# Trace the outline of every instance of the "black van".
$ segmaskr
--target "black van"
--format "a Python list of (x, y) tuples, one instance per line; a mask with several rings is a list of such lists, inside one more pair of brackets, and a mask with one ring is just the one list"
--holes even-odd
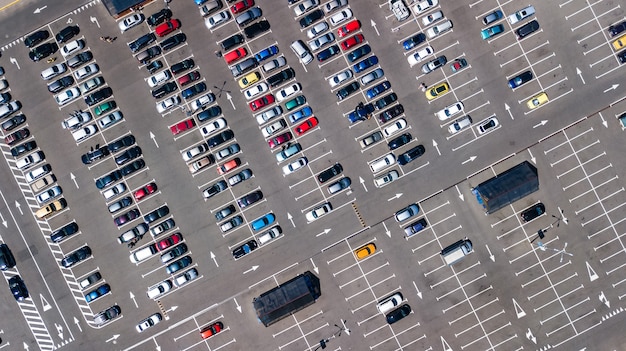
[(538, 30), (540, 26), (539, 27), (539, 23), (535, 20), (534, 20), (517, 29), (516, 34), (517, 32), (517, 39), (521, 39), (525, 37)]

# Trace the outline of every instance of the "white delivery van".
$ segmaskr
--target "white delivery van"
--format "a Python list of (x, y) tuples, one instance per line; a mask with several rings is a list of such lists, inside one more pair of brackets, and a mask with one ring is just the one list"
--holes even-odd
[(458, 241), (455, 243), (445, 248), (441, 251), (441, 255), (444, 261), (447, 265), (451, 265), (459, 261), (472, 252), (472, 245), (471, 241), (466, 238)]

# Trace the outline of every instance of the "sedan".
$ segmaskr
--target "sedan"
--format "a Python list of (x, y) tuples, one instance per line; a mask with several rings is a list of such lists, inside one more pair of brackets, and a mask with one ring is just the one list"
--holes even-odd
[(162, 317), (160, 313), (155, 313), (146, 319), (140, 322), (136, 327), (136, 331), (140, 333), (151, 327), (152, 327), (157, 324), (162, 320)]
[(407, 220), (415, 216), (419, 213), (419, 206), (416, 204), (412, 204), (400, 210), (395, 213), (395, 220), (398, 222), (402, 222)]
[(508, 86), (512, 89), (514, 89), (518, 87), (531, 80), (532, 80), (533, 76), (532, 72), (530, 71), (526, 71), (514, 77), (508, 81)]
[(483, 40), (485, 40), (503, 32), (505, 27), (501, 24), (499, 24), (485, 29), (481, 31), (481, 36)]
[(459, 101), (435, 113), (436, 117), (437, 116), (440, 121), (444, 121), (457, 114), (463, 111), (464, 109), (464, 104)]
[(334, 165), (323, 171), (318, 174), (317, 178), (320, 183), (321, 184), (322, 184), (328, 181), (343, 172), (343, 168), (341, 164), (339, 163), (334, 164)]
[(165, 40), (160, 43), (159, 44), (163, 51), (167, 51), (172, 49), (177, 46), (185, 42), (187, 38), (185, 34), (183, 33), (178, 33), (173, 36)]
[(354, 76), (350, 69), (346, 69), (348, 70), (343, 71), (336, 75), (330, 78), (329, 81), (331, 88), (333, 88), (339, 85)]
[(369, 99), (373, 99), (373, 98), (389, 89), (391, 85), (389, 81), (385, 81), (381, 83), (380, 83), (372, 88), (368, 89), (366, 94)]
[(119, 216), (114, 219), (115, 224), (119, 227), (131, 221), (132, 221), (140, 216), (139, 210), (137, 209), (133, 209)]
[(361, 46), (354, 50), (350, 52), (347, 56), (348, 60), (351, 62), (353, 62), (366, 55), (370, 53), (371, 51), (371, 47), (367, 44), (362, 46)]
[(186, 256), (182, 258), (177, 260), (170, 264), (166, 267), (166, 271), (168, 274), (172, 274), (189, 266), (192, 262), (192, 258), (190, 256)]
[(626, 31), (626, 21), (615, 25), (613, 25), (609, 26), (608, 30), (609, 34), (613, 37), (616, 36), (624, 31)]
[(232, 253), (235, 260), (236, 260), (248, 254), (254, 250), (258, 247), (257, 241), (253, 239), (242, 245), (234, 249)]
[(79, 228), (76, 222), (72, 222), (55, 231), (50, 235), (51, 240), (55, 243), (59, 243), (60, 242), (66, 238), (78, 232)]
[(195, 125), (195, 120), (192, 118), (189, 119), (184, 121), (182, 121), (170, 127), (170, 129), (173, 135), (176, 135), (189, 129), (194, 127)]
[(237, 14), (241, 13), (251, 7), (255, 5), (254, 0), (243, 0), (236, 3), (232, 6), (231, 5), (231, 10), (233, 14)]
[(394, 150), (409, 143), (412, 139), (412, 137), (410, 133), (405, 133), (391, 140), (388, 144), (389, 150)]
[(318, 206), (311, 211), (307, 213), (305, 217), (306, 217), (307, 221), (311, 222), (316, 220), (322, 217), (332, 211), (332, 206), (330, 202), (328, 202)]
[(308, 164), (308, 159), (305, 157), (301, 157), (296, 160), (284, 166), (283, 165), (282, 172), (283, 170), (283, 175), (288, 175), (295, 172), (299, 170)]
[(372, 56), (368, 58), (359, 62), (359, 63), (355, 64), (353, 68), (354, 72), (357, 73), (361, 72), (374, 65), (378, 64), (378, 60), (377, 56)]
[(79, 89), (74, 87), (66, 90), (56, 96), (55, 97), (56, 102), (57, 100), (58, 105), (62, 106), (74, 100), (80, 96), (81, 94), (79, 90)]
[(272, 103), (274, 103), (275, 100), (273, 95), (272, 94), (268, 94), (250, 103), (249, 104), (250, 110), (255, 111), (268, 105)]
[(255, 203), (263, 198), (263, 194), (261, 191), (257, 190), (242, 197), (237, 201), (240, 208), (242, 209)]
[(178, 287), (179, 287), (199, 277), (198, 272), (196, 268), (192, 268), (179, 275), (174, 278), (174, 284)]
[(337, 45), (333, 45), (319, 52), (316, 56), (316, 57), (319, 62), (323, 62), (340, 53), (339, 47)]
[(224, 233), (226, 233), (238, 227), (242, 224), (243, 224), (243, 218), (240, 216), (236, 216), (225, 222), (220, 225), (220, 230)]
[(404, 305), (386, 315), (386, 319), (388, 324), (393, 324), (407, 316), (411, 313), (411, 308), (408, 304), (404, 304)]
[(280, 90), (276, 95), (276, 101), (281, 102), (286, 99), (290, 97), (300, 91), (301, 91), (302, 86), (298, 83), (289, 86)]
[(147, 292), (147, 296), (151, 299), (156, 299), (169, 291), (172, 287), (172, 283), (168, 280), (164, 280), (155, 286), (149, 288)]
[(545, 205), (542, 203), (538, 203), (528, 208), (521, 212), (520, 216), (524, 222), (528, 222), (540, 216), (545, 213)]
[(143, 217), (145, 223), (149, 224), (167, 215), (170, 211), (168, 206), (167, 205), (163, 205), (157, 209), (147, 214)]
[(85, 297), (86, 302), (89, 303), (105, 295), (111, 291), (109, 284), (103, 284), (96, 289), (86, 294)]
[(215, 120), (201, 128), (200, 130), (202, 135), (206, 136), (205, 137), (225, 128), (226, 126), (226, 120), (223, 118), (218, 118), (220, 119)]
[[(300, 19), (299, 24), (301, 28), (305, 28), (309, 26), (315, 22), (319, 20), (324, 17), (324, 12), (321, 10), (317, 9), (304, 17)], [(331, 17), (331, 22), (335, 26), (335, 22), (334, 24)]]
[(252, 171), (249, 169), (245, 169), (228, 178), (228, 183), (232, 186), (234, 186), (252, 177)]
[(121, 315), (121, 309), (118, 305), (114, 305), (96, 314), (93, 319), (94, 323), (98, 326), (101, 326), (107, 323)]
[(409, 50), (425, 41), (426, 40), (426, 36), (422, 33), (418, 33), (403, 42), (403, 46), (404, 50)]
[(152, 182), (145, 185), (139, 189), (134, 192), (133, 195), (135, 199), (135, 201), (139, 201), (143, 199), (147, 196), (157, 191), (157, 185), (153, 182)]
[(143, 235), (147, 232), (149, 228), (147, 224), (143, 223), (140, 223), (140, 224), (129, 230), (124, 233), (117, 238), (118, 243), (122, 244), (130, 242), (134, 240), (138, 240), (142, 238)]
[(227, 183), (223, 180), (221, 180), (210, 186), (204, 190), (203, 189), (203, 194), (204, 198), (209, 198), (216, 195), (221, 192), (228, 188), (228, 187)]
[(361, 34), (357, 34), (347, 39), (340, 44), (343, 50), (346, 51), (352, 47), (357, 45), (363, 42), (365, 37)]
[(140, 24), (144, 21), (145, 18), (143, 14), (142, 14), (135, 13), (125, 18), (120, 22), (119, 21), (118, 26), (119, 28), (122, 33)]
[(434, 53), (434, 52), (431, 46), (428, 46), (423, 48), (415, 53), (409, 56), (407, 59), (408, 62), (411, 67), (422, 61), (424, 58)]
[(145, 167), (145, 162), (143, 159), (139, 159), (123, 167), (119, 170), (123, 176), (127, 176)]
[(360, 140), (360, 144), (362, 148), (365, 148), (381, 140), (382, 140), (382, 132), (378, 131)]
[(497, 118), (495, 117), (491, 117), (493, 118), (488, 118), (488, 119), (481, 123), (476, 127), (479, 134), (484, 134), (489, 132), (495, 129), (499, 126), (499, 122)]
[(142, 155), (142, 151), (140, 147), (139, 146), (135, 146), (135, 147), (130, 148), (125, 151), (115, 158), (115, 160), (116, 164), (121, 165), (125, 164), (133, 159), (138, 157)]
[(170, 250), (161, 255), (161, 262), (165, 264), (166, 263), (184, 254), (188, 251), (188, 247), (185, 243), (181, 243), (181, 244), (176, 246)]
[(361, 24), (359, 20), (354, 20), (350, 22), (339, 28), (337, 31), (339, 37), (343, 37), (347, 35), (352, 32), (356, 31), (361, 28)]
[(335, 40), (335, 37), (333, 33), (327, 33), (316, 39), (309, 41), (308, 44), (311, 50), (312, 51), (316, 51), (327, 45), (331, 43)]
[(156, 104), (156, 108), (159, 113), (163, 113), (172, 108), (176, 106), (181, 102), (180, 98), (177, 94), (176, 96), (171, 97), (164, 100)]
[(227, 217), (231, 215), (236, 211), (234, 205), (231, 204), (221, 209), (215, 213), (215, 217), (217, 221), (220, 221)]
[(184, 90), (183, 90), (181, 94), (183, 98), (188, 99), (197, 95), (203, 92), (207, 89), (206, 83), (202, 82), (200, 82)]
[(299, 136), (303, 135), (304, 133), (318, 125), (318, 119), (315, 117), (311, 117), (304, 122), (297, 126), (294, 130), (295, 134)]
[(422, 18), (422, 22), (424, 26), (428, 26), (435, 22), (440, 20), (444, 18), (442, 11), (436, 11)]
[(450, 91), (449, 86), (447, 82), (443, 82), (426, 91), (425, 95), (428, 100), (433, 100), (439, 97), (444, 95)]
[(231, 160), (227, 162), (226, 162), (218, 167), (217, 166), (217, 171), (219, 175), (223, 175), (231, 171), (237, 167), (241, 165), (241, 161), (239, 158), (235, 158)]
[(329, 29), (328, 23), (324, 21), (322, 21), (317, 24), (308, 30), (307, 33), (308, 38), (312, 39)]
[(446, 56), (440, 56), (435, 59), (430, 61), (422, 66), (422, 71), (424, 74), (428, 74), (436, 69), (443, 67), (447, 62), (447, 60)]
[(401, 115), (404, 111), (403, 105), (399, 104), (398, 104), (394, 106), (381, 113), (378, 117), (380, 123), (385, 123), (390, 120)]
[(244, 91), (244, 96), (245, 96), (247, 100), (249, 100), (263, 93), (267, 92), (269, 88), (267, 84), (263, 82), (261, 83), (256, 85)]
[(527, 103), (527, 107), (530, 109), (534, 109), (540, 106), (549, 101), (548, 95), (544, 92), (541, 92), (541, 93), (531, 98)]
[(61, 53), (63, 57), (66, 57), (78, 51), (83, 49), (85, 44), (83, 40), (81, 39), (77, 39), (79, 40), (74, 40), (68, 43), (61, 49)]
[(503, 18), (503, 14), (501, 10), (497, 10), (484, 17), (482, 21), (484, 25), (488, 25), (502, 18)]
[(61, 265), (65, 268), (69, 268), (77, 263), (82, 261), (86, 259), (92, 255), (92, 252), (89, 246), (84, 246), (66, 255), (61, 261)]
[(280, 135), (276, 137), (269, 140), (268, 143), (271, 149), (273, 149), (280, 145), (289, 141), (292, 139), (292, 135), (289, 131), (285, 133)]

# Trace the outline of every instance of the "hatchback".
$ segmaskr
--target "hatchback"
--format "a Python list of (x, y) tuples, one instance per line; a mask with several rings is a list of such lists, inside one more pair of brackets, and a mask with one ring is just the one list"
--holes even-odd
[(262, 229), (275, 222), (275, 216), (273, 213), (269, 213), (255, 220), (251, 223), (251, 227), (253, 231), (258, 231)]

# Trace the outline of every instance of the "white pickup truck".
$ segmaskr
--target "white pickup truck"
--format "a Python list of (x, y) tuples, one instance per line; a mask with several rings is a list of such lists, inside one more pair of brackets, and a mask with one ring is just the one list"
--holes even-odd
[(408, 9), (404, 3), (403, 0), (389, 0), (389, 4), (390, 8), (398, 20), (399, 21), (403, 21), (407, 19), (410, 15), (410, 13)]

